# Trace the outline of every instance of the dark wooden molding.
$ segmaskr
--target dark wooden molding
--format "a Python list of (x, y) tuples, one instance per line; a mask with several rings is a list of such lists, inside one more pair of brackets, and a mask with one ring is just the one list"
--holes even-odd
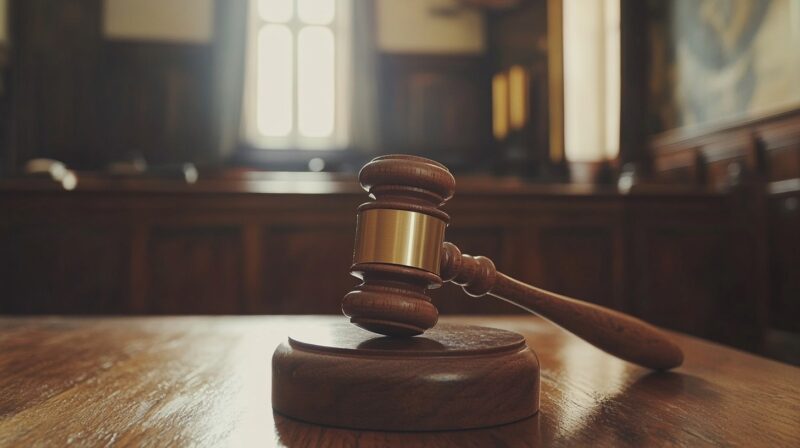
[(782, 111), (745, 118), (727, 120), (710, 124), (679, 128), (663, 132), (650, 137), (650, 147), (658, 153), (667, 152), (674, 148), (690, 146), (698, 146), (706, 141), (715, 139), (719, 134), (745, 130), (769, 125), (785, 121), (800, 119), (800, 107), (791, 107)]
[(736, 182), (759, 179), (770, 181), (778, 181), (800, 177), (800, 108), (771, 114), (707, 126), (673, 130), (653, 137), (650, 142), (650, 153), (653, 160), (654, 178), (663, 178), (665, 173), (673, 170), (674, 160), (693, 161), (690, 168), (699, 174), (695, 177), (697, 182), (707, 182), (712, 185), (725, 186), (730, 182), (722, 178), (729, 177)]

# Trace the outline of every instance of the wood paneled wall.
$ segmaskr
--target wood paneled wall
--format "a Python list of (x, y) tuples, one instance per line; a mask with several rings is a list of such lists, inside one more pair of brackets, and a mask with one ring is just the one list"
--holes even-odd
[[(184, 188), (165, 181), (149, 186), (133, 183), (109, 190), (107, 185), (95, 189), (88, 180), (74, 192), (44, 190), (24, 180), (0, 184), (0, 209), (12, 211), (0, 217), (0, 281), (4, 286), (3, 313), (140, 313), (175, 314), (238, 313), (339, 313), (340, 298), (357, 282), (347, 273), (351, 262), (356, 207), (366, 199), (363, 193), (354, 189), (355, 181), (316, 185), (327, 193), (311, 194), (290, 193), (291, 185), (267, 182), (238, 185), (208, 181)], [(479, 189), (462, 180), (459, 193), (447, 208), (453, 219), (446, 236), (468, 253), (490, 256), (500, 269), (529, 283), (642, 316), (660, 325), (753, 349), (759, 347), (758, 292), (748, 287), (750, 268), (737, 248), (752, 245), (730, 220), (732, 203), (726, 194), (696, 192), (619, 194), (613, 191), (581, 190), (576, 187), (536, 187), (513, 181), (483, 179)], [(490, 298), (476, 299), (465, 296), (458, 288), (447, 286), (432, 293), (436, 304), (444, 314), (518, 312), (512, 306)]]
[(800, 334), (800, 321), (796, 318), (800, 313), (800, 254), (800, 148), (800, 108), (773, 115), (689, 130), (680, 129), (655, 136), (651, 142), (651, 154), (655, 179), (662, 183), (702, 186), (719, 191), (733, 191), (737, 203), (733, 209), (739, 212), (730, 217), (733, 229), (747, 241), (754, 241), (754, 247), (738, 243), (740, 262), (746, 263), (749, 259), (752, 281), (742, 287), (760, 290), (758, 294), (765, 297), (759, 318), (775, 328)]
[[(102, 34), (102, 0), (13, 0), (10, 17), (14, 42), (9, 60), (9, 108), (13, 113), (5, 124), (9, 133), (2, 143), (7, 168), (17, 168), (32, 157), (56, 158), (77, 169), (100, 169), (110, 162), (140, 153), (152, 164), (218, 161), (214, 153), (213, 69), (215, 62), (214, 43), (177, 43), (110, 39)], [(380, 151), (417, 153), (440, 159), (457, 168), (474, 168), (492, 157), (491, 116), (491, 74), (489, 54), (377, 54), (379, 93), (377, 100), (381, 118)], [(217, 8), (225, 8), (225, 2), (218, 0)]]
[(486, 158), (485, 150), (491, 146), (490, 72), (484, 55), (467, 55), (383, 54), (379, 59), (381, 92), (379, 99), (381, 114), (382, 139), (388, 152), (419, 153), (452, 164), (472, 164)]
[(212, 46), (200, 44), (175, 44), (156, 42), (117, 41), (106, 39), (101, 32), (102, 0), (67, 0), (55, 2), (44, 0), (12, 1), (10, 18), (13, 37), (10, 64), (8, 137), (3, 145), (8, 166), (15, 167), (34, 157), (48, 157), (62, 160), (74, 168), (95, 169), (134, 153), (142, 155), (153, 164), (208, 160), (212, 137), (210, 97), (211, 88)]

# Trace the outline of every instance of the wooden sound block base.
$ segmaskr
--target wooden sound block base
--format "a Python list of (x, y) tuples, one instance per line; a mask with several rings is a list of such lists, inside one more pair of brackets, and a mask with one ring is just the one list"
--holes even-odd
[(357, 429), (396, 431), (458, 430), (494, 426), (514, 422), (534, 415), (539, 409), (539, 362), (533, 351), (527, 347), (524, 337), (514, 332), (484, 327), (440, 324), (420, 336), (409, 338), (391, 338), (374, 334), (346, 323), (304, 329), (293, 335), (276, 349), (272, 363), (272, 402), (274, 410), (282, 415), (311, 423)]

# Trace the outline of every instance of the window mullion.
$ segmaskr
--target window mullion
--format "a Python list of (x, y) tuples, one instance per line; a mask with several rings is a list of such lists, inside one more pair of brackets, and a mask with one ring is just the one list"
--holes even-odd
[(291, 28), (296, 45), (293, 54), (294, 77), (293, 90), (293, 111), (294, 115), (293, 119), (292, 138), (292, 143), (296, 148), (300, 146), (300, 141), (299, 122), (300, 118), (299, 89), (299, 49), (299, 33), (302, 26), (297, 18), (296, 17), (297, 13), (293, 18)]
[[(275, 123), (271, 128), (281, 127), (287, 131), (284, 135), (262, 131), (259, 138), (265, 148), (286, 149), (332, 148), (334, 144), (338, 144), (337, 131), (341, 118), (338, 104), (341, 100), (339, 88), (341, 73), (338, 68), (340, 63), (339, 36), (335, 15), (329, 22), (312, 9), (304, 9), (309, 21), (304, 21), (300, 14), (300, 2), (294, 0), (291, 16), (286, 8), (282, 16), (273, 14), (272, 20), (256, 13), (257, 37), (263, 27), (285, 27), (282, 40), (291, 39), (290, 53), (283, 56), (279, 65), (262, 62), (258, 70), (268, 73), (278, 70), (291, 70), (292, 76), (288, 80), (285, 75), (278, 84), (268, 81), (263, 85), (272, 85), (270, 97), (259, 98), (254, 94), (248, 94), (256, 97), (256, 101), (263, 101), (276, 96), (283, 99), (273, 102), (269, 113), (254, 111), (258, 126), (268, 126), (264, 123)], [(283, 112), (274, 122), (272, 118), (283, 108)], [(279, 74), (264, 79), (281, 79)], [(301, 54), (301, 34), (305, 43)], [(301, 61), (305, 70), (301, 76)], [(271, 60), (271, 56), (265, 56), (265, 60)], [(276, 43), (275, 48), (283, 47)], [(270, 107), (265, 105), (265, 111)]]
[(290, 21), (287, 25), (290, 27), (295, 43), (295, 50), (293, 54), (294, 79), (293, 88), (293, 111), (292, 146), (296, 149), (301, 147), (301, 137), (299, 128), (300, 116), (299, 87), (299, 78), (300, 74), (299, 59), (300, 46), (299, 45), (299, 35), (300, 31), (305, 24), (299, 19), (299, 15), (297, 1), (294, 1), (294, 13)]

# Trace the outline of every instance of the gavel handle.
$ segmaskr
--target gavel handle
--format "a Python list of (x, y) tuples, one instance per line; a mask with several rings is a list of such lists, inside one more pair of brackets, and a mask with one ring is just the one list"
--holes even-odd
[(667, 370), (680, 366), (683, 361), (683, 351), (657, 328), (631, 316), (596, 305), (554, 293), (522, 283), (497, 271), (492, 261), (485, 257), (464, 255), (455, 245), (445, 242), (443, 249), (441, 268), (441, 278), (461, 285), (467, 294), (478, 297), (488, 294), (506, 301), (545, 318), (602, 350), (621, 359), (656, 370)]

